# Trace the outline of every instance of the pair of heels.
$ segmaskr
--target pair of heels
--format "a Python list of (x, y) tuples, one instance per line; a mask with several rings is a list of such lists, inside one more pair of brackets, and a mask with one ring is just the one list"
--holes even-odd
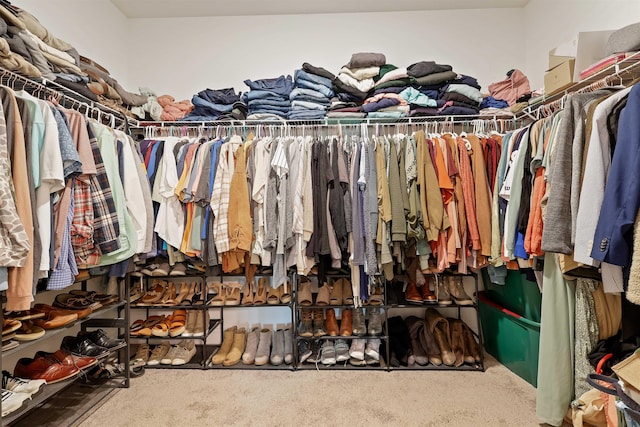
[(202, 283), (193, 282), (189, 285), (183, 282), (179, 284), (180, 292), (175, 283), (160, 282), (156, 282), (149, 291), (148, 289), (146, 294), (142, 296), (136, 305), (141, 306), (164, 306), (187, 305), (200, 305), (204, 303), (202, 299), (203, 289)]

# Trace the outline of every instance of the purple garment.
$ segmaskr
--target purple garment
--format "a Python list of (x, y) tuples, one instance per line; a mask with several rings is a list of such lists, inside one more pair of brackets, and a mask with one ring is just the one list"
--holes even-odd
[(417, 107), (419, 108), (412, 109), (409, 115), (412, 117), (431, 116), (436, 116), (440, 113), (438, 108), (428, 107)]
[(455, 106), (449, 106), (444, 108), (440, 113), (440, 115), (478, 115), (478, 110), (476, 109), (469, 108), (453, 105)]
[(362, 106), (363, 111), (368, 113), (377, 111), (381, 109), (395, 106), (400, 104), (400, 100), (393, 98), (383, 98), (376, 102), (367, 103)]

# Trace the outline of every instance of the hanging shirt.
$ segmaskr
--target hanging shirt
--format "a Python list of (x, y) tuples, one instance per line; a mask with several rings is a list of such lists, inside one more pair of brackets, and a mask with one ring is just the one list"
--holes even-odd
[(179, 181), (175, 157), (173, 151), (174, 146), (178, 143), (179, 139), (176, 137), (167, 137), (164, 141), (162, 160), (163, 173), (158, 177), (159, 195), (161, 199), (160, 206), (156, 220), (156, 224), (154, 229), (158, 236), (175, 248), (181, 247), (180, 246), (184, 232), (184, 212), (181, 204), (175, 193), (175, 189)]

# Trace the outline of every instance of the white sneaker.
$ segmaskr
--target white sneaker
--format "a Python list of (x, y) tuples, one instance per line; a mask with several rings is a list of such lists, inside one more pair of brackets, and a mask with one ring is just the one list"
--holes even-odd
[(336, 351), (336, 362), (345, 362), (349, 360), (349, 347), (345, 340), (340, 339), (336, 341), (335, 347)]
[(23, 379), (16, 377), (12, 375), (7, 371), (3, 371), (2, 384), (2, 389), (6, 389), (15, 393), (24, 393), (29, 395), (29, 397), (38, 392), (43, 385), (47, 385), (45, 380), (33, 380)]
[(332, 365), (336, 364), (336, 353), (334, 343), (330, 340), (326, 340), (322, 346), (320, 359), (323, 365)]
[(379, 361), (379, 348), (381, 343), (380, 339), (369, 339), (367, 342), (365, 351), (365, 355), (377, 361)]
[(196, 353), (195, 344), (193, 340), (183, 340), (176, 348), (173, 359), (170, 365), (183, 365), (189, 363), (190, 361)]
[(30, 399), (30, 395), (26, 393), (22, 393), (10, 391), (11, 390), (1, 389), (2, 400), (1, 404), (2, 410), (2, 417), (3, 417), (18, 409), (23, 405), (24, 401)]
[(364, 339), (354, 339), (352, 342), (349, 352), (349, 355), (354, 359), (360, 360), (364, 360), (364, 355), (366, 340)]

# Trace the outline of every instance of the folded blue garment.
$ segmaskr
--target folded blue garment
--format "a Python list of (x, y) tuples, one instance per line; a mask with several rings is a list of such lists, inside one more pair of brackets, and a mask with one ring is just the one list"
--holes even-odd
[(293, 88), (293, 84), (292, 77), (289, 75), (286, 76), (282, 75), (276, 78), (256, 80), (254, 81), (248, 79), (243, 82), (253, 90), (261, 90), (268, 91), (288, 97), (289, 94)]
[(296, 84), (300, 80), (304, 80), (318, 84), (330, 88), (332, 87), (332, 82), (330, 79), (317, 75), (309, 73), (301, 69), (299, 69), (294, 72), (294, 77)]
[(308, 80), (302, 79), (296, 81), (297, 87), (305, 88), (314, 90), (321, 93), (327, 97), (330, 98), (334, 96), (333, 90), (329, 87)]
[(377, 111), (381, 109), (390, 107), (395, 106), (400, 104), (400, 100), (393, 98), (382, 98), (380, 101), (367, 103), (362, 106), (363, 111), (367, 113)]
[(331, 101), (327, 98), (323, 100), (316, 98), (300, 95), (296, 97), (291, 99), (291, 101), (302, 101), (309, 102), (321, 105), (328, 107), (331, 105)]
[(290, 120), (320, 120), (325, 118), (325, 112), (317, 110), (313, 111), (310, 110), (306, 111), (294, 110), (289, 113), (288, 118)]
[(249, 101), (248, 105), (249, 107), (256, 106), (262, 106), (267, 105), (279, 107), (289, 107), (292, 103), (288, 100), (284, 100), (276, 98), (263, 98)]
[(294, 88), (289, 97), (292, 100), (297, 97), (303, 96), (308, 97), (316, 98), (321, 100), (325, 100), (330, 99), (322, 93), (318, 91), (312, 89), (297, 87)]
[(299, 101), (293, 101), (292, 104), (292, 109), (296, 109), (298, 108), (312, 110), (318, 110), (325, 111), (326, 107), (320, 104), (312, 103), (313, 102)]
[(192, 103), (196, 109), (199, 107), (201, 107), (206, 110), (211, 110), (212, 112), (223, 113), (231, 111), (233, 108), (233, 104), (219, 104), (208, 101), (198, 96), (194, 96), (192, 99)]
[(250, 109), (248, 113), (249, 115), (256, 114), (271, 114), (286, 118), (289, 112), (288, 110), (286, 111), (282, 111), (273, 109), (265, 108), (260, 108), (258, 109), (253, 109), (255, 110)]
[(403, 112), (372, 112), (367, 114), (367, 117), (372, 118), (399, 118), (404, 117), (407, 115)]
[(289, 98), (289, 94), (285, 95), (277, 94), (279, 93), (263, 90), (252, 90), (243, 94), (243, 102), (247, 103), (252, 100), (258, 99), (271, 98), (277, 99), (288, 100)]

